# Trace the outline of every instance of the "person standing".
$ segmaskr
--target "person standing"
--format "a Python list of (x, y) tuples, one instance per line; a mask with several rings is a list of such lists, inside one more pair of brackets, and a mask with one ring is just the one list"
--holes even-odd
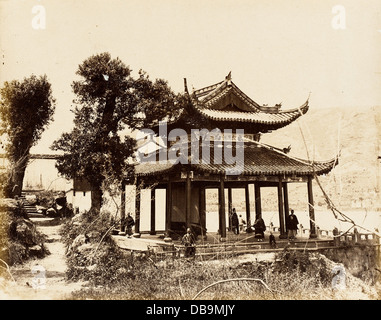
[(265, 239), (264, 233), (266, 230), (265, 222), (261, 216), (258, 216), (254, 224), (255, 236), (256, 239), (258, 239), (258, 241), (263, 241), (264, 237)]
[(288, 231), (288, 236), (289, 240), (295, 240), (299, 222), (298, 221), (297, 217), (294, 213), (294, 211), (292, 208), (291, 213), (288, 218), (288, 223), (287, 227)]
[(246, 224), (246, 222), (243, 218), (242, 215), (239, 215), (239, 229), (242, 233), (243, 232)]
[(126, 219), (126, 233), (129, 239), (131, 237), (133, 233), (132, 232), (132, 228), (135, 224), (135, 222), (133, 218), (129, 213)]
[(238, 235), (239, 233), (239, 221), (238, 216), (236, 212), (236, 210), (234, 207), (232, 210), (232, 225), (234, 233)]
[(193, 234), (190, 228), (187, 228), (187, 232), (186, 233), (182, 238), (182, 243), (185, 247), (185, 257), (194, 257), (195, 255), (195, 239)]

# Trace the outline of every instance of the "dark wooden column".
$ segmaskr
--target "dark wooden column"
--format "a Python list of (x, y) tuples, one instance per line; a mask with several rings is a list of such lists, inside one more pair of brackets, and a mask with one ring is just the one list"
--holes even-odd
[(307, 186), (308, 192), (308, 204), (309, 208), (310, 228), (310, 238), (317, 238), (315, 221), (314, 204), (313, 196), (312, 181), (312, 176), (308, 176)]
[(283, 191), (282, 180), (283, 179), (279, 178), (278, 187), (278, 208), (279, 214), (280, 230), (280, 234), (279, 238), (283, 239), (287, 238), (287, 235), (285, 229), (284, 211), (283, 196)]
[(133, 237), (135, 237), (139, 238), (140, 236), (140, 213), (141, 195), (141, 191), (143, 188), (140, 179), (137, 179), (136, 184), (136, 192), (135, 211), (135, 232), (133, 235)]
[(225, 206), (225, 201), (224, 182), (224, 177), (222, 176), (220, 177), (219, 194), (219, 228), (221, 237), (221, 241), (224, 241), (226, 238), (226, 225)]
[(190, 172), (187, 172), (186, 185), (186, 227), (189, 228), (191, 227), (191, 183)]
[(166, 213), (165, 232), (165, 236), (164, 241), (169, 242), (173, 241), (172, 240), (170, 234), (171, 227), (172, 207), (172, 183), (170, 180), (167, 184), (166, 193)]
[(122, 182), (122, 187), (121, 185), (122, 190), (121, 195), (121, 203), (120, 216), (121, 226), (120, 231), (123, 232), (124, 230), (125, 212), (126, 195), (125, 192), (125, 184), (126, 183)]
[[(254, 188), (255, 194), (255, 211), (256, 215), (255, 219), (262, 216), (261, 205), (261, 196), (260, 187), (259, 183), (255, 183), (254, 185), (255, 189)], [(255, 221), (252, 221), (252, 223), (253, 225)]]
[(150, 221), (151, 223), (150, 233), (151, 235), (155, 235), (156, 233), (155, 226), (156, 222), (155, 205), (156, 204), (155, 197), (156, 190), (157, 189), (153, 188), (151, 190), (151, 217)]
[(250, 200), (249, 189), (249, 185), (248, 182), (245, 186), (245, 195), (246, 211), (246, 220), (247, 224), (249, 223), (250, 219)]
[(232, 189), (230, 186), (228, 189), (228, 214), (229, 218), (228, 225), (229, 231), (232, 231), (232, 221), (231, 217), (232, 207)]
[(288, 186), (287, 182), (284, 182), (283, 185), (283, 190), (284, 202), (284, 206), (285, 224), (285, 228), (286, 232), (288, 231), (287, 224), (288, 226), (289, 214), (289, 207), (288, 190)]
[(205, 187), (204, 185), (200, 185), (199, 190), (199, 211), (200, 219), (201, 235), (205, 240), (206, 238), (206, 202), (205, 191)]

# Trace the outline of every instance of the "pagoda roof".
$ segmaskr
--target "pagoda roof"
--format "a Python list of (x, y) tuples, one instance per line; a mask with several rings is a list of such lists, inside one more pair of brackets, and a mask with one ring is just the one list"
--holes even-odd
[[(310, 161), (290, 156), (276, 148), (253, 141), (244, 143), (243, 171), (239, 176), (275, 176), (284, 175), (291, 176), (295, 175), (297, 176), (320, 175), (329, 173), (338, 162), (337, 158), (326, 161)], [(188, 149), (188, 164), (182, 164), (180, 163), (174, 164), (169, 161), (161, 162), (154, 162), (140, 163), (135, 166), (135, 174), (138, 176), (153, 176), (159, 174), (171, 172), (176, 166), (190, 166), (191, 170), (199, 171), (203, 173), (220, 174), (225, 174), (228, 170), (232, 170), (237, 164), (227, 164), (223, 158), (214, 158), (213, 146), (211, 146), (209, 163), (205, 163), (201, 160), (199, 164), (192, 164), (190, 159), (191, 149)]]
[[(190, 93), (187, 88), (186, 79), (184, 79), (185, 91), (189, 98), (190, 102), (186, 111), (185, 108), (181, 109), (177, 115), (167, 118), (166, 122), (170, 129), (177, 127), (187, 129), (201, 125), (209, 127), (208, 129), (220, 128), (221, 129), (233, 129), (237, 128), (244, 129), (246, 133), (256, 134), (269, 132), (283, 127), (289, 124), (307, 112), (309, 108), (309, 103), (308, 99), (300, 107), (284, 110), (282, 110), (281, 103), (274, 106), (260, 105), (243, 92), (231, 79), (231, 72), (224, 80), (210, 86), (195, 90)], [(157, 131), (158, 122), (152, 128)]]
[(300, 108), (286, 111), (278, 112), (260, 112), (227, 111), (197, 107), (197, 111), (202, 115), (212, 120), (219, 121), (249, 122), (254, 123), (272, 125), (279, 125), (279, 127), (286, 125), (292, 122), (298, 118), (305, 113), (308, 108), (308, 100)]
[(281, 110), (281, 103), (271, 107), (264, 105), (260, 105), (244, 93), (231, 79), (231, 72), (224, 80), (213, 85), (193, 91), (190, 96), (194, 109), (202, 115), (212, 120), (223, 121), (249, 122), (263, 124), (275, 125), (277, 124), (281, 126), (290, 123), (308, 111), (309, 106), (307, 101), (299, 107), (286, 110)]

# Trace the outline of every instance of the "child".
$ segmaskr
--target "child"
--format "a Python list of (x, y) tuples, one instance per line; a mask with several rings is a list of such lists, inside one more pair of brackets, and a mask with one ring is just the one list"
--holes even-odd
[(275, 237), (271, 231), (270, 234), (269, 239), (270, 247), (274, 249), (277, 248)]

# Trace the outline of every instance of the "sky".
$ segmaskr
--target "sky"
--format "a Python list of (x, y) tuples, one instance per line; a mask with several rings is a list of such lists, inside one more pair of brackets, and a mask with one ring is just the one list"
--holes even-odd
[[(75, 73), (79, 64), (92, 55), (108, 51), (114, 58), (118, 57), (133, 70), (135, 76), (140, 68), (144, 70), (153, 78), (164, 78), (175, 92), (183, 92), (185, 77), (190, 90), (197, 89), (219, 82), (231, 71), (233, 82), (257, 103), (272, 105), (282, 102), (283, 109), (295, 108), (303, 104), (310, 94), (310, 108), (355, 107), (381, 106), (381, 0), (333, 0), (310, 1), (304, 0), (191, 0), (6, 0), (0, 0), (0, 45), (1, 53), (0, 84), (15, 79), (20, 80), (33, 74), (40, 75), (46, 74), (51, 83), (57, 106), (54, 120), (44, 133), (39, 143), (31, 151), (35, 153), (50, 153), (49, 145), (65, 131), (70, 131), (72, 124), (72, 101), (74, 97), (70, 84), (77, 79)], [(45, 24), (40, 19), (44, 10)]]

